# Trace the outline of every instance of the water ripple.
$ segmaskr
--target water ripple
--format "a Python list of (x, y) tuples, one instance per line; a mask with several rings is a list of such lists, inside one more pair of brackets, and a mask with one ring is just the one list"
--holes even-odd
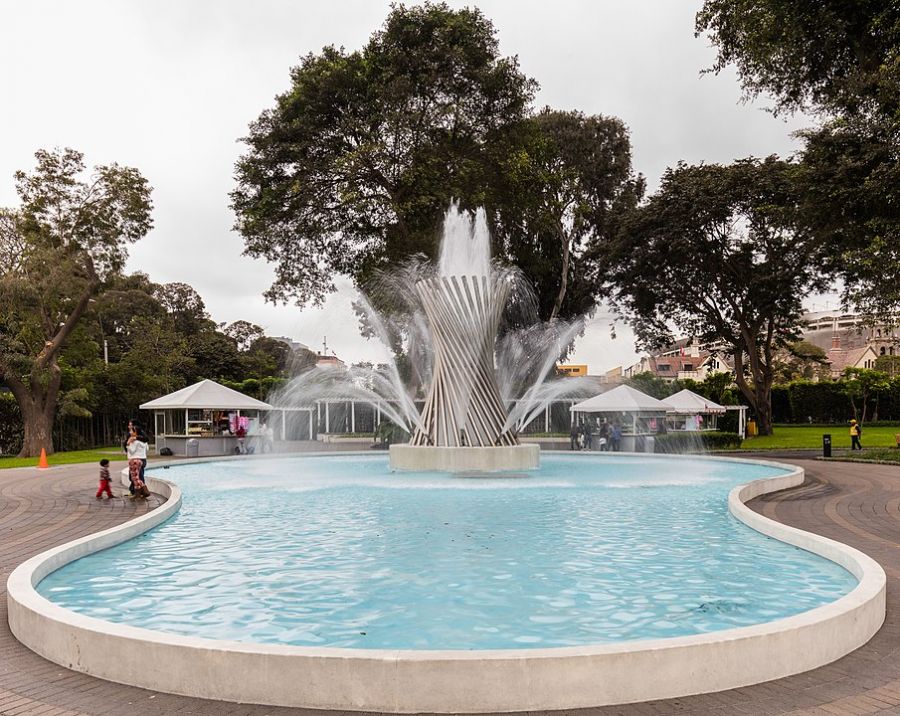
[(390, 474), (384, 457), (340, 456), (179, 466), (163, 474), (183, 487), (184, 503), (179, 515), (130, 542), (71, 563), (42, 581), (37, 590), (56, 603), (91, 616), (174, 633), (251, 642), (369, 648), (446, 649), (537, 648), (686, 635), (760, 623), (811, 609), (846, 594), (856, 583), (850, 574), (832, 563), (752, 531), (727, 514), (726, 497), (732, 485), (781, 473), (778, 469), (722, 462), (545, 456), (540, 472), (524, 478), (466, 480), (437, 474)]

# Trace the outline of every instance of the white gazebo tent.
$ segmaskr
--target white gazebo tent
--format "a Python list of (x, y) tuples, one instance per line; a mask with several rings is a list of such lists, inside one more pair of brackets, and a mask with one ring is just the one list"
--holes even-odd
[(688, 431), (716, 429), (716, 417), (725, 413), (726, 408), (688, 389), (685, 389), (668, 397), (663, 401), (673, 408), (673, 412), (669, 416), (670, 427), (674, 430)]
[[(729, 411), (738, 411), (738, 433), (743, 436), (747, 406), (723, 406), (687, 389), (685, 389), (664, 399), (674, 410), (668, 417), (673, 430), (713, 430), (717, 428), (717, 417)], [(701, 428), (699, 418), (704, 418), (704, 423)]]
[(619, 421), (623, 428), (622, 449), (633, 452), (644, 437), (653, 435), (657, 430), (652, 429), (653, 424), (660, 425), (664, 420), (666, 415), (673, 410), (668, 404), (627, 385), (621, 385), (616, 388), (573, 405), (570, 409), (574, 416), (581, 414), (604, 414), (614, 421)]
[(176, 455), (196, 456), (232, 454), (238, 446), (238, 439), (231, 428), (237, 423), (249, 423), (248, 433), (253, 433), (259, 418), (260, 411), (270, 411), (272, 406), (210, 380), (205, 380), (143, 404), (140, 409), (154, 411), (154, 423), (157, 451), (167, 446)]

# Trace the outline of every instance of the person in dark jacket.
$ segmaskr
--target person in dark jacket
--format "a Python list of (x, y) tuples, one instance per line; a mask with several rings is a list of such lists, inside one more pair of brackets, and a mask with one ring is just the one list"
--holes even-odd
[(583, 429), (584, 431), (584, 449), (588, 450), (592, 450), (593, 436), (593, 429), (591, 424), (591, 420), (590, 418), (585, 421)]

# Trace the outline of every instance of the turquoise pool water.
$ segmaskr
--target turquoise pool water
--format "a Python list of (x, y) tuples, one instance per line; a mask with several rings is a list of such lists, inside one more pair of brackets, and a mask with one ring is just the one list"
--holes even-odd
[(544, 648), (696, 634), (764, 622), (795, 614), (837, 599), (855, 586), (855, 578), (835, 564), (756, 533), (729, 515), (725, 499), (732, 485), (784, 473), (778, 468), (710, 460), (544, 454), (540, 470), (520, 477), (467, 478), (437, 473), (390, 473), (386, 456), (321, 456), (184, 465), (154, 472), (184, 489), (184, 506), (170, 521), (127, 543), (78, 560), (43, 579), (37, 590), (55, 603), (93, 617), (177, 634), (251, 642), (363, 648), (442, 649)]

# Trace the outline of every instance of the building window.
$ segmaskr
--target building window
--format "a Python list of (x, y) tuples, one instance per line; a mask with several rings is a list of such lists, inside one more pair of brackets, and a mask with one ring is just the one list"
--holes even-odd
[(670, 369), (670, 365), (668, 364), (658, 364), (658, 370), (661, 372), (668, 372)]
[(886, 350), (884, 346), (883, 345), (880, 349), (880, 355), (882, 355), (882, 356), (886, 354)]
[(684, 363), (683, 366), (683, 370), (686, 371), (693, 371), (693, 365), (689, 363)]

